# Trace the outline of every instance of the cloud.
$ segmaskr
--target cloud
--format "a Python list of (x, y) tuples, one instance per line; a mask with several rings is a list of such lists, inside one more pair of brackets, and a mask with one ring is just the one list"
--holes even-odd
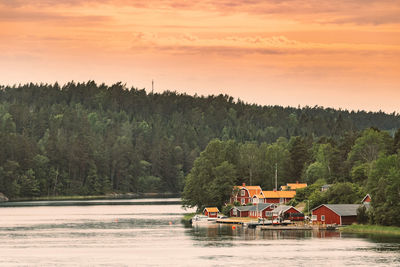
[(230, 36), (223, 38), (202, 39), (197, 36), (177, 35), (175, 36), (161, 37), (154, 34), (144, 33), (135, 33), (131, 50), (136, 52), (141, 51), (159, 51), (166, 53), (177, 55), (203, 55), (207, 56), (216, 55), (233, 57), (237, 57), (249, 55), (298, 55), (302, 56), (333, 55), (346, 54), (350, 55), (369, 56), (374, 55), (387, 56), (400, 55), (400, 47), (393, 45), (355, 44), (340, 43), (330, 44), (307, 42), (302, 42), (290, 39), (285, 36), (280, 36), (262, 37), (258, 36), (248, 37)]
[(388, 12), (385, 14), (378, 14), (359, 16), (352, 16), (340, 17), (333, 19), (323, 20), (320, 22), (327, 24), (352, 24), (363, 25), (367, 24), (372, 25), (397, 24), (400, 24), (400, 11), (397, 12)]
[(100, 5), (107, 5), (120, 8), (123, 7), (128, 7), (140, 9), (148, 9), (156, 12), (161, 10), (176, 12), (193, 11), (218, 14), (217, 16), (239, 14), (273, 17), (312, 23), (335, 24), (353, 23), (358, 25), (365, 24), (371, 24), (375, 25), (399, 23), (400, 6), (397, 0), (334, 0), (330, 1), (310, 0), (240, 0), (236, 1), (226, 0), (221, 0), (217, 1), (211, 0), (197, 1), (177, 0), (173, 1), (155, 0), (142, 1), (142, 0), (40, 0), (33, 1), (28, 0), (0, 0), (0, 5), (14, 8), (29, 7), (35, 8), (42, 7), (90, 6), (94, 8)]
[(0, 9), (0, 21), (17, 22), (47, 22), (51, 21), (65, 24), (84, 25), (103, 24), (108, 23), (113, 20), (112, 17), (107, 16), (91, 15), (69, 14), (63, 14), (59, 12), (41, 11), (37, 11), (27, 10), (29, 11), (21, 10), (10, 10)]

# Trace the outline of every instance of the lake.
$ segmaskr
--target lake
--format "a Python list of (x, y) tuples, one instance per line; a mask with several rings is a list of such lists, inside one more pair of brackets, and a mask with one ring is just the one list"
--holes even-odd
[(213, 225), (209, 227), (185, 227), (180, 221), (186, 211), (176, 204), (178, 199), (143, 199), (135, 200), (89, 202), (85, 201), (71, 202), (60, 201), (51, 203), (52, 206), (45, 206), (42, 202), (35, 204), (34, 202), (8, 203), (6, 207), (0, 207), (0, 266), (161, 266), (242, 266), (246, 265), (315, 266), (400, 266), (400, 239), (387, 236), (342, 234), (338, 232), (288, 231), (263, 231), (238, 227), (234, 229), (228, 225)]

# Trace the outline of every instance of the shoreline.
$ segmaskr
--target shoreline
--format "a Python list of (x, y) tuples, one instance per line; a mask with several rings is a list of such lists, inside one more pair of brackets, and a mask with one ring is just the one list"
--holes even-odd
[(180, 198), (182, 194), (176, 193), (110, 193), (112, 194), (101, 195), (89, 196), (83, 196), (79, 195), (73, 196), (59, 196), (39, 197), (23, 198), (9, 199), (7, 202), (16, 202), (37, 201), (56, 201), (91, 200), (108, 200), (121, 199), (121, 200), (125, 199), (158, 198)]
[(369, 225), (358, 225), (354, 224), (349, 226), (340, 227), (339, 230), (340, 231), (344, 233), (350, 233), (369, 234), (378, 234), (393, 235), (400, 236), (400, 227), (392, 226)]

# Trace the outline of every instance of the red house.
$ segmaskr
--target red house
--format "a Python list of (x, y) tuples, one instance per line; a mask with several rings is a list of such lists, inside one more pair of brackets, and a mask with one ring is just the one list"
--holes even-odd
[(249, 217), (256, 218), (267, 218), (271, 217), (272, 213), (271, 212), (277, 207), (276, 204), (266, 203), (260, 203), (252, 206), (252, 207), (249, 211)]
[(263, 201), (265, 202), (263, 203), (276, 203), (285, 204), (289, 202), (296, 194), (296, 191), (262, 191), (264, 197)]
[(304, 220), (304, 214), (300, 211), (292, 206), (281, 205), (277, 207), (272, 211), (272, 215), (274, 219), (279, 217), (279, 218), (292, 220), (293, 221), (300, 221)]
[(210, 218), (217, 218), (219, 211), (220, 210), (216, 207), (208, 207), (204, 209), (203, 212), (204, 215), (209, 217)]
[(361, 206), (358, 204), (322, 204), (312, 210), (312, 219), (313, 223), (318, 224), (329, 224), (346, 225), (350, 225), (357, 221), (357, 209)]
[(363, 199), (361, 202), (363, 203), (361, 204), (370, 203), (371, 202), (371, 198), (369, 194), (367, 194)]
[(234, 189), (233, 194), (230, 201), (233, 205), (234, 202), (239, 202), (243, 205), (245, 205), (248, 203), (252, 203), (252, 200), (253, 196), (258, 195), (262, 195), (262, 190), (260, 186), (247, 186), (244, 182), (242, 186), (235, 186)]
[(271, 216), (273, 216), (272, 215), (271, 211), (275, 209), (277, 205), (273, 204), (270, 204), (260, 203), (256, 205), (246, 206), (241, 206), (233, 207), (230, 211), (230, 216), (233, 217), (242, 217), (261, 218), (267, 218)]
[(254, 206), (235, 206), (237, 207), (233, 207), (230, 211), (230, 217), (249, 217), (249, 215), (250, 209)]

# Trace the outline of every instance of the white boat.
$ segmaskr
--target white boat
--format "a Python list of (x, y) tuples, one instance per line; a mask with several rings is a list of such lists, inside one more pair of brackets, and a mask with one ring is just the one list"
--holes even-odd
[(216, 223), (217, 219), (218, 218), (210, 218), (204, 215), (196, 215), (191, 219), (192, 225), (207, 224), (212, 224)]

